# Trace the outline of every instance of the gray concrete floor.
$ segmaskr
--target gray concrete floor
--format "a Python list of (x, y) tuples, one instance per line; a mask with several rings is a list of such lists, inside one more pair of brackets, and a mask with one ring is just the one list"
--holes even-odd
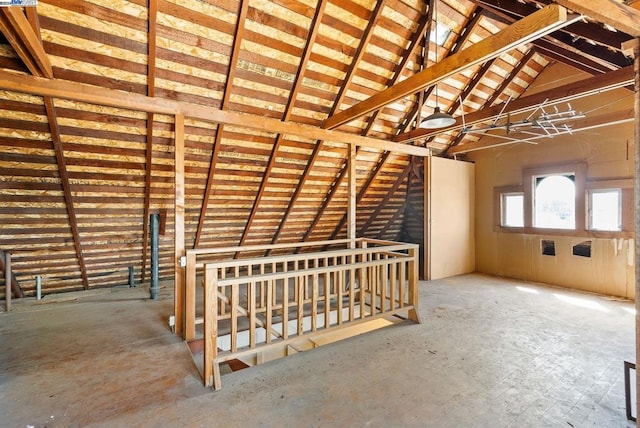
[(636, 425), (626, 421), (624, 405), (623, 360), (635, 361), (633, 303), (595, 295), (476, 274), (421, 283), (420, 300), (421, 324), (404, 323), (222, 377), (223, 390), (216, 392), (202, 386), (200, 376), (185, 344), (169, 333), (165, 320), (172, 311), (172, 295), (164, 289), (160, 301), (150, 302), (145, 288), (124, 289), (45, 298), (42, 305), (28, 300), (15, 302), (12, 313), (0, 313), (0, 427), (140, 426), (167, 427), (197, 426), (216, 427), (288, 426), (473, 427), (629, 427)]

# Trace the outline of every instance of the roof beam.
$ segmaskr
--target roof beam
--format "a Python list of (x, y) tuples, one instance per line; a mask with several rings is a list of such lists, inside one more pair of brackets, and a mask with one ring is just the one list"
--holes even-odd
[[(293, 86), (290, 92), (287, 104), (283, 118), (285, 121), (289, 120), (292, 113), (299, 90), (302, 84), (302, 79), (312, 52), (312, 47), (316, 39), (327, 2), (326, 0), (319, 0), (310, 27), (310, 31), (307, 40), (300, 62)], [(261, 184), (246, 225), (238, 245), (240, 246), (244, 245), (250, 229), (257, 213), (258, 207), (264, 194), (265, 189), (275, 162), (277, 153), (283, 140), (283, 134), (278, 134), (262, 179)], [(239, 255), (236, 252), (235, 256)]]
[[(515, 77), (519, 74), (532, 58), (535, 53), (535, 49), (530, 49), (524, 57), (520, 61), (516, 67), (508, 74), (499, 86), (487, 100), (485, 101), (480, 110), (491, 106), (511, 83)], [(457, 146), (463, 140), (466, 135), (465, 133), (460, 132), (454, 139), (448, 147), (444, 150), (443, 155), (447, 156), (451, 148)]]
[(44, 79), (4, 70), (0, 70), (0, 88), (3, 89), (43, 96), (47, 96), (139, 111), (171, 115), (181, 112), (186, 117), (211, 122), (255, 129), (267, 132), (276, 132), (308, 138), (338, 142), (376, 149), (428, 157), (429, 151), (421, 147), (405, 144), (397, 144), (384, 140), (356, 135), (344, 132), (323, 129), (308, 125), (284, 121), (257, 115), (223, 110), (199, 104), (148, 96), (57, 79)]
[(608, 25), (626, 33), (634, 37), (640, 37), (640, 11), (624, 4), (613, 0), (553, 0), (557, 3), (580, 14), (585, 15), (597, 21)]
[[(396, 84), (400, 78), (407, 64), (413, 53), (423, 39), (425, 34), (430, 32), (431, 24), (432, 20), (433, 8), (429, 8), (428, 12), (422, 17), (416, 30), (412, 36), (410, 42), (403, 55), (401, 60), (396, 66), (394, 70), (393, 77), (388, 81), (388, 86), (392, 86)], [(344, 161), (340, 172), (333, 183), (313, 221), (307, 230), (302, 240), (303, 242), (307, 241), (315, 227), (316, 227), (341, 184), (347, 172), (346, 163)], [(381, 110), (376, 110), (369, 119), (368, 123), (363, 132), (365, 136), (369, 133), (377, 117)], [(370, 176), (365, 187), (368, 187), (373, 180), (380, 169), (376, 167)], [(386, 162), (388, 152), (384, 152), (380, 160), (384, 159), (383, 163)], [(402, 122), (408, 123), (409, 119)], [(345, 216), (343, 221), (347, 221)], [(362, 198), (359, 196), (358, 201)], [(377, 165), (379, 167), (380, 161)]]
[(379, 215), (382, 210), (388, 203), (390, 199), (394, 194), (407, 177), (412, 168), (411, 163), (408, 163), (406, 167), (402, 173), (396, 180), (374, 212), (369, 218), (365, 224), (360, 228), (359, 232), (359, 236), (363, 236), (373, 222)]
[[(534, 109), (544, 101), (548, 105), (569, 101), (578, 98), (596, 94), (606, 91), (631, 85), (633, 81), (633, 67), (629, 66), (617, 70), (544, 91), (525, 97), (516, 99), (510, 102), (509, 107), (503, 114), (510, 113), (518, 113)], [(465, 115), (465, 122), (467, 126), (479, 123), (498, 117), (502, 109), (502, 105), (496, 105)], [(463, 124), (457, 124), (452, 126), (435, 131), (424, 129), (420, 129), (397, 136), (395, 141), (411, 141), (445, 132), (463, 129)]]
[[(30, 13), (31, 23), (24, 14), (21, 8), (2, 7), (0, 11), (0, 26), (5, 35), (32, 74), (50, 79), (54, 77), (51, 65), (42, 45), (39, 32), (35, 32), (40, 28), (37, 14)], [(76, 257), (80, 271), (84, 289), (89, 289), (88, 277), (83, 255), (83, 251), (80, 238), (77, 219), (75, 212), (73, 197), (64, 155), (53, 97), (46, 95), (42, 95), (49, 126), (52, 143), (55, 154), (61, 184), (73, 240)]]
[(83, 251), (78, 228), (77, 221), (67, 168), (60, 136), (59, 128), (57, 124), (57, 115), (52, 97), (45, 96), (44, 102), (49, 120), (50, 131), (58, 168), (68, 215), (73, 238), (75, 251), (81, 274), (84, 289), (88, 289), (89, 285), (88, 278), (83, 256)]
[(634, 120), (634, 108), (622, 111), (618, 111), (597, 116), (584, 118), (573, 122), (571, 130), (563, 131), (559, 132), (551, 137), (545, 134), (538, 136), (528, 136), (519, 140), (488, 139), (493, 135), (489, 134), (486, 135), (487, 140), (483, 139), (479, 141), (455, 147), (450, 150), (450, 154), (457, 154), (484, 149), (524, 142), (534, 142), (538, 140), (547, 139), (566, 134), (571, 134), (583, 131), (589, 130), (631, 122)]
[[(481, 12), (473, 14), (464, 27), (447, 56), (453, 55), (462, 49), (468, 40), (474, 29), (481, 17)], [(432, 86), (425, 91), (421, 91), (420, 96), (406, 117), (401, 123), (399, 128), (397, 134), (404, 132), (413, 122), (418, 116), (424, 102), (430, 95), (434, 87)], [(346, 169), (344, 166), (335, 182), (310, 228), (305, 235), (304, 240), (308, 238), (312, 229), (316, 226), (346, 174)], [(380, 172), (390, 156), (389, 151), (383, 153), (367, 181), (357, 196), (357, 204), (361, 201), (376, 177)], [(425, 16), (425, 30), (421, 31), (422, 36), (425, 31), (430, 34), (434, 8), (430, 8), (428, 12)], [(335, 238), (346, 221), (347, 218), (345, 214), (331, 235), (331, 239)], [(415, 44), (410, 47), (404, 58), (409, 58), (413, 51), (420, 41), (420, 38), (415, 38)], [(396, 77), (393, 82), (390, 82), (389, 86), (393, 86), (398, 80)], [(374, 117), (382, 110), (376, 110), (372, 117)], [(428, 41), (427, 39), (427, 45), (424, 51), (429, 52)]]
[(329, 117), (322, 126), (327, 129), (332, 129), (399, 99), (412, 94), (424, 88), (456, 74), (469, 67), (486, 61), (512, 49), (521, 44), (530, 42), (575, 21), (567, 18), (566, 10), (558, 5), (552, 4), (520, 20), (496, 34), (474, 44), (393, 86), (347, 109)]
[[(387, 0), (379, 0), (373, 10), (367, 26), (364, 31), (350, 67), (347, 71), (340, 89), (329, 114), (330, 116), (337, 110), (343, 99), (365, 51), (366, 46), (373, 35), (373, 31), (379, 20)], [(276, 243), (292, 211), (295, 204), (301, 193), (303, 187), (310, 175), (311, 170), (323, 146), (325, 139), (318, 139), (300, 180), (289, 204), (271, 241), (272, 245)], [(270, 254), (269, 250), (266, 254)]]
[[(588, 39), (616, 51), (620, 51), (622, 43), (629, 39), (629, 36), (621, 32), (615, 31), (610, 31), (596, 23), (579, 21), (567, 26), (560, 31), (563, 33), (578, 36), (584, 39)], [(535, 12), (537, 9), (534, 3), (523, 3), (516, 0), (473, 0), (479, 5), (495, 11), (507, 12), (517, 19)]]
[[(236, 29), (234, 37), (231, 55), (229, 62), (226, 81), (220, 109), (225, 111), (230, 98), (240, 53), (241, 42), (244, 35), (244, 31), (247, 13), (249, 5), (249, 0), (241, 0), (239, 8)], [(214, 179), (215, 169), (219, 155), (224, 128), (224, 124), (220, 123), (216, 132), (212, 154), (203, 199), (203, 201), (194, 243), (194, 248), (198, 247), (204, 228), (208, 206), (212, 191)]]
[(18, 55), (23, 61), (32, 74), (49, 78), (53, 77), (53, 72), (51, 64), (38, 35), (28, 20), (24, 13), (22, 8), (10, 7), (0, 7), (0, 29), (3, 33)]
[[(610, 43), (617, 43), (617, 48), (591, 44), (580, 38), (566, 33), (571, 27), (582, 22), (577, 22), (562, 29), (533, 42), (537, 46), (545, 50), (555, 53), (561, 57), (565, 57), (579, 64), (582, 63), (593, 68), (599, 73), (625, 66), (630, 64), (625, 55), (621, 53), (621, 41), (629, 37), (617, 39)], [(488, 15), (493, 15), (494, 19), (510, 24), (536, 11), (535, 6), (527, 5), (510, 0), (477, 0), (482, 8), (490, 11)], [(604, 30), (591, 23), (591, 33), (595, 36)], [(595, 73), (590, 71), (591, 75)]]

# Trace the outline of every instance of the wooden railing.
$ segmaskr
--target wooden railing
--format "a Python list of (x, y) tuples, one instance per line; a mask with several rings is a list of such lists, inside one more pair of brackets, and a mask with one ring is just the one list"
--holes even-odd
[[(323, 339), (340, 331), (348, 337), (347, 329), (381, 318), (405, 314), (410, 319), (418, 323), (418, 245), (375, 240), (359, 239), (355, 241), (326, 241), (284, 246), (239, 247), (207, 250), (202, 249), (187, 251), (186, 311), (185, 328), (187, 341), (195, 338), (196, 324), (202, 321), (204, 325), (204, 383), (217, 389), (221, 387), (219, 364), (238, 358), (253, 365), (319, 345)], [(215, 254), (234, 254), (239, 251), (252, 253), (275, 249), (288, 253), (282, 255), (210, 261), (205, 259)], [(201, 271), (204, 290), (204, 312), (201, 320), (196, 318), (195, 292), (196, 278)], [(306, 247), (321, 248), (327, 245), (334, 250), (295, 253)]]

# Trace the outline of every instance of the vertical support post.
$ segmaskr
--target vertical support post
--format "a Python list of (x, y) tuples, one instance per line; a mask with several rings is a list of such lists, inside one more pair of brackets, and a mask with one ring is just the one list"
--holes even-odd
[[(634, 193), (635, 257), (635, 295), (636, 317), (636, 355), (640, 355), (640, 210), (639, 206), (640, 202), (640, 38), (635, 38), (633, 46), (634, 70), (634, 142)], [(640, 378), (636, 370), (636, 391), (640, 391)], [(640, 394), (636, 393), (636, 409), (640, 409)]]
[(356, 145), (350, 144), (348, 148), (349, 149), (347, 166), (348, 170), (348, 211), (347, 215), (348, 219), (347, 224), (347, 233), (349, 241), (349, 248), (353, 249), (356, 245), (356, 188)]
[(432, 157), (429, 156), (424, 159), (424, 228), (423, 226), (424, 233), (424, 247), (423, 274), (422, 276), (424, 280), (431, 280), (431, 208), (431, 188), (432, 182), (431, 178), (432, 162)]
[(11, 254), (8, 250), (4, 253), (5, 259), (5, 304), (6, 312), (10, 312), (11, 308), (11, 300), (12, 296), (11, 283), (12, 276), (11, 265)]
[(217, 357), (217, 346), (218, 324), (217, 319), (218, 309), (217, 305), (218, 299), (218, 286), (217, 288), (218, 273), (218, 269), (210, 269), (205, 266), (204, 273), (204, 365), (204, 385), (207, 386), (213, 384), (214, 389), (219, 390), (221, 387), (221, 383), (219, 365), (215, 360)]
[(150, 295), (150, 299), (157, 300), (159, 295), (159, 214), (150, 214), (150, 226), (149, 231), (151, 235), (151, 274)]
[(188, 253), (186, 257), (187, 262), (186, 269), (186, 275), (185, 306), (185, 340), (190, 341), (195, 339), (195, 325), (196, 293), (196, 255)]
[(408, 277), (409, 287), (409, 304), (414, 307), (408, 311), (408, 318), (417, 323), (421, 323), (418, 313), (418, 305), (419, 301), (418, 298), (419, 258), (419, 245), (412, 245), (408, 251), (410, 257), (408, 269), (409, 279)]
[(42, 296), (41, 294), (42, 290), (42, 277), (39, 275), (37, 275), (36, 278), (36, 298), (37, 300), (41, 300)]
[(174, 191), (175, 193), (174, 210), (174, 304), (175, 324), (176, 334), (183, 335), (184, 331), (185, 286), (184, 276), (181, 264), (181, 258), (184, 254), (185, 246), (185, 229), (184, 225), (185, 215), (185, 186), (184, 163), (184, 115), (180, 112), (175, 115), (175, 125), (174, 136), (175, 140), (174, 157)]

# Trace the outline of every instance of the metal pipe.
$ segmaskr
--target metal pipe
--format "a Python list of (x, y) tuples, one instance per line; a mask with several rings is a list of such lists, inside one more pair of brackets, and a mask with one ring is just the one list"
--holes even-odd
[(159, 236), (159, 214), (151, 214), (150, 217), (151, 250), (151, 276), (150, 299), (157, 300), (159, 293), (159, 250), (158, 246)]
[(131, 288), (135, 287), (134, 272), (134, 268), (133, 266), (129, 266), (129, 287)]
[(37, 300), (41, 300), (42, 296), (41, 294), (42, 288), (42, 277), (39, 275), (37, 275), (36, 278), (36, 298)]

